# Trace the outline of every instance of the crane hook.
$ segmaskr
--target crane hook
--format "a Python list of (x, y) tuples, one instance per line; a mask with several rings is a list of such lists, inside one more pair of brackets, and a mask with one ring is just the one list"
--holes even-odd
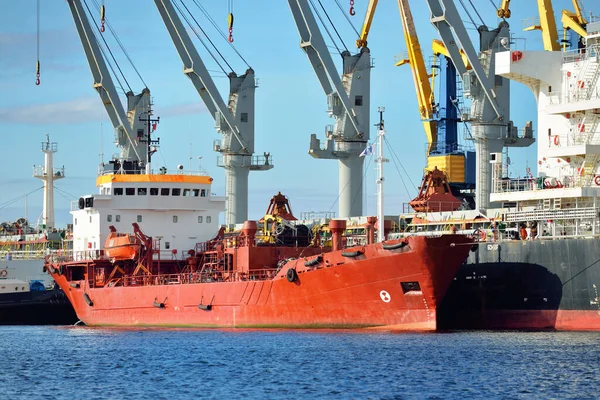
[(356, 13), (354, 9), (354, 0), (350, 0), (350, 5), (349, 14), (352, 16), (354, 16)]
[(105, 32), (105, 7), (103, 4), (100, 9), (101, 19), (101, 23), (100, 32)]
[(229, 34), (228, 38), (228, 42), (232, 43), (234, 42), (233, 35), (233, 27), (234, 17), (232, 13), (229, 13), (228, 16), (228, 30)]
[(36, 66), (36, 80), (35, 82), (36, 86), (39, 86), (41, 82), (40, 79), (40, 63), (38, 59)]

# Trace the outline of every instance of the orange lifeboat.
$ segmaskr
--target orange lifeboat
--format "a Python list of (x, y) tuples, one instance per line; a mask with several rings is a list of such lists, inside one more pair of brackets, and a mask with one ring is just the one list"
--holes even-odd
[(134, 234), (118, 233), (113, 225), (109, 227), (111, 231), (106, 240), (104, 250), (106, 255), (112, 263), (119, 260), (129, 260), (137, 258), (140, 252), (141, 247), (141, 243)]

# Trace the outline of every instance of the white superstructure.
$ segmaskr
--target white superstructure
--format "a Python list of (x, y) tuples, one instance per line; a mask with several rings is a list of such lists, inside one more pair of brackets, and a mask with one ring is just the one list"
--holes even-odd
[(103, 250), (106, 238), (110, 232), (109, 226), (114, 226), (119, 233), (133, 233), (132, 223), (137, 223), (144, 234), (160, 240), (161, 257), (185, 257), (188, 250), (194, 249), (196, 244), (214, 238), (219, 230), (219, 215), (225, 208), (225, 197), (211, 195), (212, 178), (206, 175), (181, 172), (176, 174), (133, 174), (101, 173), (97, 179), (99, 194), (84, 196), (72, 205), (73, 225), (73, 249), (75, 255), (94, 257), (98, 254), (97, 250)]

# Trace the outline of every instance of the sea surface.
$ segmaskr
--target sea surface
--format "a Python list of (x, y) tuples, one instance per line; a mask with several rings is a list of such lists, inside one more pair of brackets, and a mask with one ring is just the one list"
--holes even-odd
[(189, 399), (204, 398), (227, 399), (314, 399), (318, 398), (365, 399), (455, 399), (478, 398), (527, 399), (553, 398), (600, 399), (600, 333), (580, 332), (481, 332), (403, 333), (352, 331), (333, 331), (130, 329), (106, 329), (82, 327), (16, 327), (0, 327), (0, 399)]

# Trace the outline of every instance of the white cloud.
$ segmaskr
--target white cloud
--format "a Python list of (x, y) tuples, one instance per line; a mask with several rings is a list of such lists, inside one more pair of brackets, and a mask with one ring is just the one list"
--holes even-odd
[[(8, 123), (42, 125), (55, 124), (66, 124), (99, 121), (108, 119), (98, 97), (86, 97), (77, 99), (52, 103), (33, 105), (4, 107), (0, 108), (0, 123)], [(166, 106), (159, 109), (156, 114), (163, 116), (178, 116), (183, 115), (198, 114), (207, 112), (206, 107), (201, 103), (192, 103)]]

